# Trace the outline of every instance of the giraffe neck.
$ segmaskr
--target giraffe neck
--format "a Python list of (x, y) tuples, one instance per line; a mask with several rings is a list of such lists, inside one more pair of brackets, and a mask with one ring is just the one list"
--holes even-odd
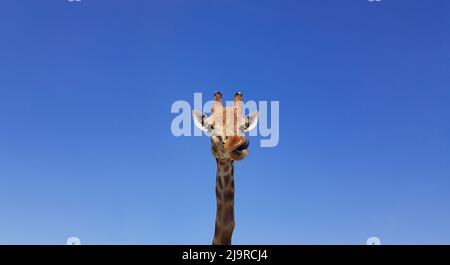
[(224, 161), (216, 159), (217, 161), (216, 188), (216, 195), (217, 207), (215, 225), (215, 230), (213, 242), (213, 245), (230, 245), (233, 231), (235, 226), (234, 213), (234, 162), (231, 160)]

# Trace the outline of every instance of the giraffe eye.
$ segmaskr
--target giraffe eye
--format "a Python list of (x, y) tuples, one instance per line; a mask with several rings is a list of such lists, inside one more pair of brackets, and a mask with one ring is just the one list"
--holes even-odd
[(246, 125), (245, 124), (240, 126), (239, 127), (239, 132), (243, 134), (245, 133), (245, 129)]
[(214, 129), (214, 125), (211, 123), (207, 123), (207, 127), (209, 131), (213, 130)]

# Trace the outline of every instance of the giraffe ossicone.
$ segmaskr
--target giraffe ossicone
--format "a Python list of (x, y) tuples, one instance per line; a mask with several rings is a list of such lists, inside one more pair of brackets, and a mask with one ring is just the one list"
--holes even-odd
[(204, 131), (211, 139), (211, 151), (216, 160), (217, 165), (216, 178), (216, 196), (217, 206), (214, 237), (213, 244), (218, 245), (230, 245), (235, 224), (234, 213), (234, 161), (239, 161), (248, 155), (249, 139), (244, 135), (256, 127), (258, 120), (258, 113), (254, 112), (245, 117), (243, 111), (243, 95), (239, 91), (235, 94), (232, 106), (223, 106), (221, 93), (218, 91), (214, 93), (214, 100), (210, 116), (196, 110), (192, 113), (195, 126)]

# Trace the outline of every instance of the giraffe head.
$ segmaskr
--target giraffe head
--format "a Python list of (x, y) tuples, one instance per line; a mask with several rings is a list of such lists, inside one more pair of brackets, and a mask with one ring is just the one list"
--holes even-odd
[(228, 107), (223, 106), (221, 93), (218, 90), (214, 95), (214, 100), (210, 116), (196, 110), (193, 111), (194, 124), (208, 135), (211, 139), (212, 146), (211, 148), (213, 156), (220, 160), (234, 160), (238, 161), (243, 159), (248, 153), (249, 140), (245, 137), (245, 133), (255, 128), (258, 121), (258, 113), (254, 112), (244, 118), (243, 109), (243, 93), (237, 92), (234, 97), (233, 105)]

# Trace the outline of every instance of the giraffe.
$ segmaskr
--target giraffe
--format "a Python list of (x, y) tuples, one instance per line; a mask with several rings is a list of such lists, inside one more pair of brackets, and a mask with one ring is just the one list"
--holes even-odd
[(208, 135), (211, 140), (211, 152), (216, 161), (217, 168), (216, 175), (216, 214), (214, 235), (212, 245), (230, 245), (235, 224), (234, 213), (234, 161), (241, 161), (248, 153), (249, 139), (245, 137), (245, 133), (255, 128), (258, 121), (258, 113), (254, 112), (244, 118), (243, 109), (243, 95), (239, 91), (234, 95), (233, 106), (227, 107), (223, 107), (221, 91), (214, 92), (214, 99), (210, 116), (193, 109), (193, 116), (194, 124)]

